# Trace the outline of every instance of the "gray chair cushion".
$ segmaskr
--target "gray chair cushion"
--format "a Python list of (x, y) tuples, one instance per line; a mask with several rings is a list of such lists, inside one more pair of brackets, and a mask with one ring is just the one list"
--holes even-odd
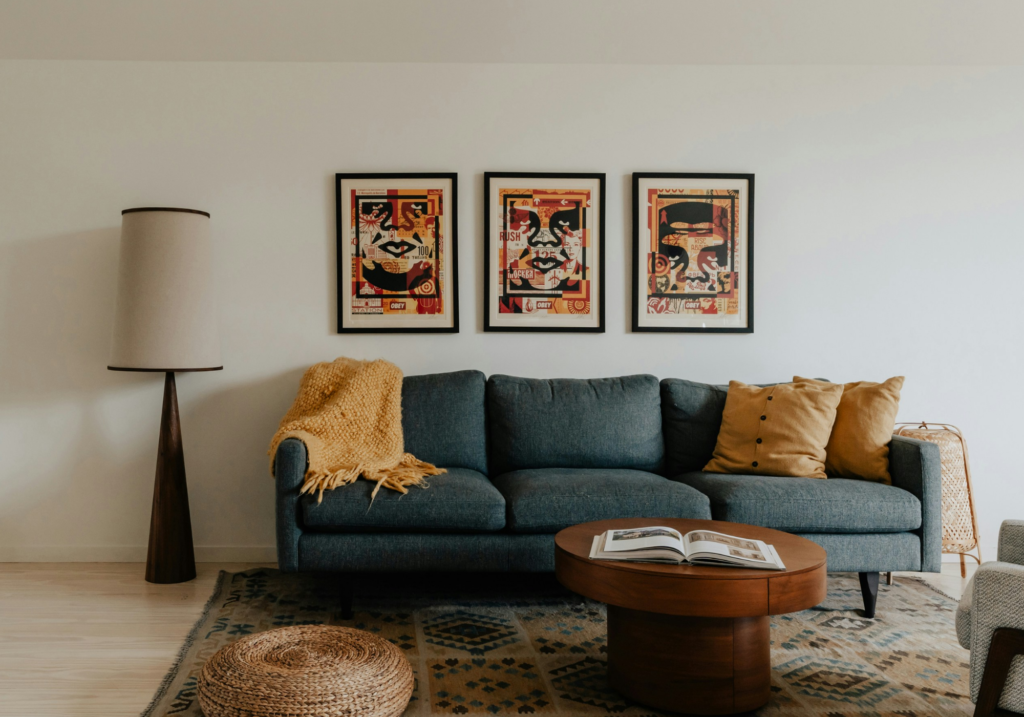
[(661, 517), (710, 519), (708, 498), (687, 486), (648, 472), (625, 469), (550, 468), (514, 471), (494, 478), (494, 484), (506, 499), (508, 528), (516, 533), (552, 533), (579, 523), (616, 518), (654, 518)]
[(402, 393), (402, 421), (406, 451), (423, 460), (439, 466), (468, 468), (487, 474), (485, 407), (485, 376), (481, 372), (468, 370), (448, 373), (404, 377)]
[(395, 532), (501, 531), (505, 524), (505, 499), (481, 472), (463, 468), (449, 468), (446, 474), (428, 477), (428, 488), (411, 487), (406, 495), (383, 487), (371, 504), (371, 494), (376, 484), (363, 479), (324, 493), (322, 503), (318, 504), (315, 495), (302, 496), (301, 509), (304, 526), (308, 529), (324, 531), (347, 530), (373, 530)]
[(674, 479), (692, 487), (709, 497), (714, 519), (760, 526), (793, 532), (878, 533), (911, 531), (922, 527), (921, 501), (908, 491), (880, 483), (858, 480), (832, 478), (826, 479), (746, 475), (733, 475), (691, 472), (678, 476)]
[(487, 411), (489, 423), (491, 476), (522, 469), (565, 467), (592, 468), (625, 468), (650, 471), (660, 471), (664, 451), (658, 380), (654, 376), (642, 375), (590, 380), (570, 379), (541, 380), (494, 375), (487, 381)]
[(971, 618), (974, 584), (974, 574), (964, 588), (955, 616), (955, 627), (958, 640), (961, 646), (966, 649), (970, 649)]

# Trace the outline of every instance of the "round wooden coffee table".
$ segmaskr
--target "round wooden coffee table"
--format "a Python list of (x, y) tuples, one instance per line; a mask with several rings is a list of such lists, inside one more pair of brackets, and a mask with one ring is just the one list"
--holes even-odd
[[(556, 535), (556, 573), (560, 582), (570, 590), (608, 605), (608, 676), (611, 686), (627, 697), (651, 707), (689, 714), (730, 714), (759, 708), (769, 700), (771, 679), (769, 616), (812, 608), (826, 597), (826, 551), (814, 542), (780, 531), (726, 521), (667, 519), (620, 519), (586, 523), (563, 530)], [(658, 525), (671, 527), (684, 534), (696, 529), (710, 530), (773, 544), (788, 569), (783, 571), (589, 560), (593, 537), (607, 530)]]

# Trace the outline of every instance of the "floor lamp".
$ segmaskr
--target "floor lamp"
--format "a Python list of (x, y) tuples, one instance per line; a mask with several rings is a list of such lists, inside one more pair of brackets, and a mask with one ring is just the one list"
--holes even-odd
[(171, 208), (138, 208), (123, 210), (117, 297), (113, 342), (108, 370), (165, 373), (163, 401), (145, 580), (154, 583), (177, 583), (194, 579), (196, 573), (175, 380), (175, 372), (222, 370), (216, 304), (216, 290), (211, 268), (210, 214), (198, 210)]

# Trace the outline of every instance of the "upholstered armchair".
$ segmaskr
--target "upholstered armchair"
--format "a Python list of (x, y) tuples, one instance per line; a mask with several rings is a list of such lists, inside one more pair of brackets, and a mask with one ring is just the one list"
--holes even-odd
[(994, 714), (997, 706), (1018, 713), (1024, 713), (1024, 520), (1003, 522), (999, 536), (998, 560), (982, 564), (966, 587), (956, 615), (956, 628), (959, 643), (970, 650), (970, 677), (971, 699), (976, 705), (975, 717)]

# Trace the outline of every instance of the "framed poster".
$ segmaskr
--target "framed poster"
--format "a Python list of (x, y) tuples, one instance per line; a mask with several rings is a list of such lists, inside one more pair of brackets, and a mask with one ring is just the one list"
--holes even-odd
[(457, 194), (457, 175), (453, 173), (408, 174), (336, 174), (338, 290), (338, 333), (383, 333), (406, 332), (458, 333)]
[(509, 173), (487, 172), (485, 176), (484, 331), (605, 332), (604, 264), (605, 175), (594, 173)]
[(753, 238), (754, 174), (633, 173), (633, 270), (632, 330), (638, 332), (754, 333), (753, 280)]

